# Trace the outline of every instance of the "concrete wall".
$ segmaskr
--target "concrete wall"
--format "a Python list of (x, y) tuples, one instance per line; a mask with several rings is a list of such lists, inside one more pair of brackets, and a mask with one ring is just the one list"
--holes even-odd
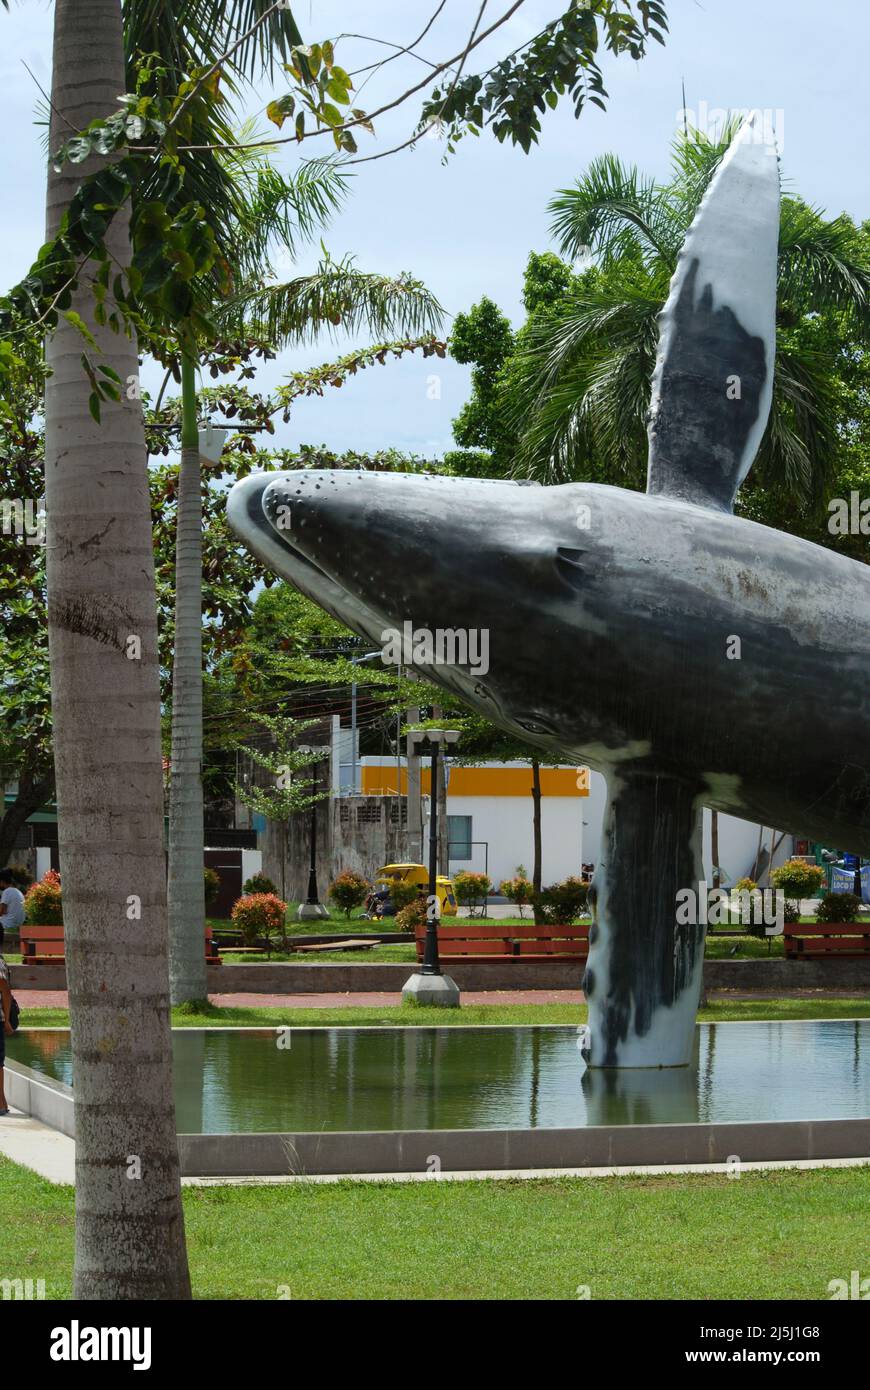
[[(416, 967), (411, 963), (264, 963), (213, 965), (208, 970), (209, 994), (242, 992), (286, 994), (364, 992), (398, 992)], [(805, 989), (849, 991), (860, 997), (870, 992), (870, 959), (798, 961), (756, 959), (704, 961), (704, 988), (784, 993)], [(448, 970), (462, 990), (551, 989), (579, 989), (583, 966), (572, 962), (525, 962), (450, 963)], [(32, 966), (10, 965), (10, 986), (22, 995), (22, 1008), (27, 1008), (26, 991), (66, 989), (65, 968), (60, 965)]]

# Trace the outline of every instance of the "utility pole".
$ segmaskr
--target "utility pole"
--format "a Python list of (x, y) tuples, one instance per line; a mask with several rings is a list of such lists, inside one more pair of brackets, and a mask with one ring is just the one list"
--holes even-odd
[[(407, 776), (407, 802), (406, 849), (409, 862), (423, 863), (423, 844), (421, 781), (421, 765), (417, 742), (409, 734), (406, 738)], [(406, 724), (413, 725), (420, 721), (420, 707), (411, 707), (406, 712)]]

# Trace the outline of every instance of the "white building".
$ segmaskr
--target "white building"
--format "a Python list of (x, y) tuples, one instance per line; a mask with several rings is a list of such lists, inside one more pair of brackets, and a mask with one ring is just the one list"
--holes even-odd
[[(448, 828), (451, 874), (462, 869), (488, 873), (495, 886), (514, 875), (522, 864), (531, 878), (534, 857), (533, 831), (532, 772), (529, 763), (486, 763), (471, 767), (460, 766), (449, 768), (447, 791)], [(600, 853), (607, 787), (602, 775), (572, 766), (541, 767), (542, 880), (545, 885), (579, 873), (582, 863), (597, 863)], [(759, 850), (759, 826), (720, 812), (719, 817), (719, 861), (725, 886), (748, 874)], [(359, 760), (358, 791), (367, 796), (406, 794), (407, 788), (405, 759), (398, 766), (395, 758), (366, 756)], [(704, 812), (703, 850), (706, 880), (712, 883), (711, 812)], [(784, 835), (774, 855), (774, 864), (782, 863), (793, 851), (793, 837)], [(428, 808), (428, 767), (421, 768), (425, 816)], [(771, 848), (771, 828), (764, 830), (763, 849)]]

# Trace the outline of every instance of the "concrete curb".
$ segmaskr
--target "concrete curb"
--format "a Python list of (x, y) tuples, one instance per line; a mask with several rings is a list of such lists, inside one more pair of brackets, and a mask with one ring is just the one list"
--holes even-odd
[[(407, 979), (418, 970), (416, 963), (346, 963), (342, 962), (229, 964), (208, 968), (208, 994), (233, 994), (400, 993)], [(870, 959), (838, 960), (817, 961), (755, 960), (705, 961), (704, 989), (790, 993), (794, 989), (870, 990)], [(517, 963), (449, 962), (449, 973), (462, 991), (581, 989), (583, 967), (573, 962)], [(66, 989), (66, 974), (63, 965), (28, 966), (10, 965), (11, 987), (17, 991)]]

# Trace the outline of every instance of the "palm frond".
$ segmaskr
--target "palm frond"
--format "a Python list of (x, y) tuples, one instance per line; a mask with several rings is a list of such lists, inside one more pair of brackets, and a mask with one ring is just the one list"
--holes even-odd
[(636, 168), (624, 166), (616, 156), (606, 155), (593, 161), (587, 173), (570, 188), (559, 190), (548, 206), (551, 217), (551, 230), (563, 255), (576, 257), (589, 248), (605, 265), (616, 261), (638, 249), (644, 259), (657, 258), (673, 266), (684, 229), (676, 224), (667, 190), (640, 176)]
[(311, 241), (328, 225), (332, 215), (341, 205), (347, 192), (348, 176), (333, 157), (306, 161), (291, 177), (286, 177), (269, 164), (261, 161), (237, 174), (238, 182), (244, 186), (243, 208), (239, 219), (236, 252), (240, 274), (243, 280), (268, 273), (270, 247), (275, 247), (294, 258), (300, 246)]
[(326, 258), (315, 273), (275, 285), (256, 284), (242, 291), (218, 311), (218, 321), (226, 333), (266, 339), (276, 348), (311, 340), (325, 329), (355, 332), (362, 328), (378, 338), (387, 333), (405, 336), (435, 332), (441, 321), (443, 309), (420, 281), (405, 273), (394, 277), (358, 271), (349, 257), (339, 262)]
[[(179, 0), (169, 4), (163, 0), (126, 0), (124, 7), (124, 27), (129, 76), (133, 74), (136, 53), (159, 53), (166, 63), (184, 72), (192, 65), (203, 66), (213, 63), (273, 5), (273, 0)], [(272, 72), (275, 66), (287, 60), (290, 48), (303, 42), (291, 10), (279, 9), (237, 51), (230, 60), (231, 72), (251, 80), (258, 70)]]
[(799, 504), (818, 504), (825, 495), (836, 464), (839, 443), (838, 420), (838, 399), (832, 376), (832, 361), (827, 354), (779, 344), (775, 363), (773, 401), (770, 418), (760, 448), (754, 471), (759, 483), (793, 495)]
[(801, 306), (801, 312), (818, 312), (830, 307), (844, 311), (866, 327), (870, 326), (870, 267), (865, 244), (851, 220), (845, 214), (827, 222), (821, 213), (797, 198), (785, 197), (782, 202), (780, 233), (778, 288), (780, 300)]

